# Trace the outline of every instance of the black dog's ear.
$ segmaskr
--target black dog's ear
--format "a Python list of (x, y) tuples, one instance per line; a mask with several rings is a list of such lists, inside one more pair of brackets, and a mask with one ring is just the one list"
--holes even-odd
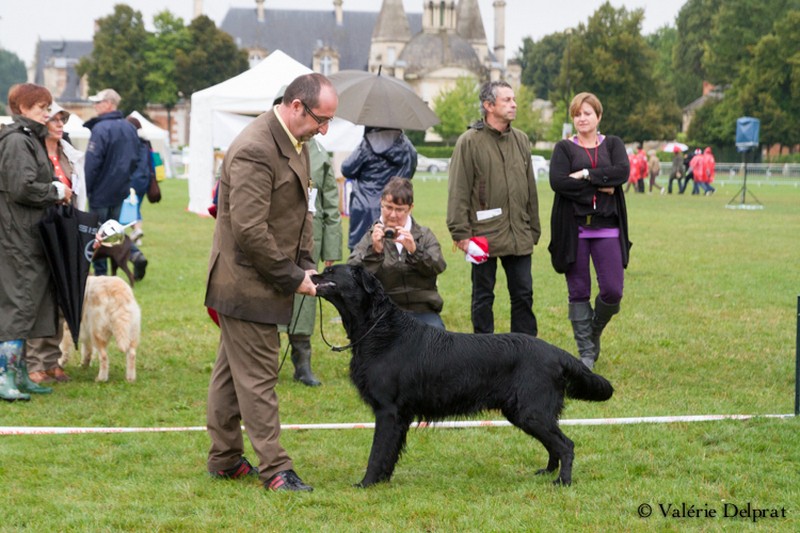
[(353, 277), (361, 287), (363, 287), (367, 294), (374, 294), (382, 288), (379, 281), (370, 273), (361, 266), (355, 266), (353, 269)]

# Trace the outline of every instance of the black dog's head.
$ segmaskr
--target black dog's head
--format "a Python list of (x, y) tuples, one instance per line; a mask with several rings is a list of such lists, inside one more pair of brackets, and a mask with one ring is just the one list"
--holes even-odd
[(322, 273), (310, 276), (316, 286), (317, 295), (331, 302), (340, 313), (345, 327), (349, 334), (351, 325), (364, 323), (379, 312), (379, 307), (389, 302), (381, 284), (373, 275), (360, 266), (354, 266), (343, 264), (327, 267)]

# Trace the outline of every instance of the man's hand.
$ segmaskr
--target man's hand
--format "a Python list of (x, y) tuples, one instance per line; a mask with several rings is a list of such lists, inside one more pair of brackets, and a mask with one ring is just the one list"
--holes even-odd
[(311, 296), (316, 296), (316, 286), (311, 279), (311, 275), (319, 273), (317, 271), (312, 269), (313, 270), (306, 270), (304, 279), (301, 283), (299, 287), (297, 288), (296, 293)]
[(403, 228), (398, 227), (395, 231), (396, 236), (394, 240), (399, 243), (407, 250), (408, 254), (414, 254), (417, 248), (416, 243), (411, 232)]
[(384, 245), (384, 224), (378, 222), (373, 225), (371, 235), (373, 251), (377, 254), (383, 253)]
[(469, 248), (470, 239), (465, 239), (455, 242), (456, 247), (463, 251), (465, 254), (468, 253), (468, 246)]

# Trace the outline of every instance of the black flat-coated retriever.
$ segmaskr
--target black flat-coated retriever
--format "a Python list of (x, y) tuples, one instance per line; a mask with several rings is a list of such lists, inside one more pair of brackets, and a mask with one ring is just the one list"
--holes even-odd
[(561, 465), (555, 484), (570, 485), (575, 444), (559, 430), (558, 419), (566, 397), (590, 401), (606, 401), (613, 395), (613, 388), (605, 378), (593, 373), (569, 353), (534, 337), (523, 334), (469, 334), (449, 332), (425, 325), (397, 307), (385, 294), (379, 280), (361, 267), (336, 265), (313, 277), (318, 295), (331, 302), (339, 312), (352, 345), (351, 378), (363, 399), (374, 411), (376, 423), (366, 474), (359, 485), (365, 487), (390, 479), (405, 443), (409, 425), (416, 419), (430, 421), (497, 408), (513, 424), (541, 442), (549, 454), (547, 466), (536, 473), (552, 473)]

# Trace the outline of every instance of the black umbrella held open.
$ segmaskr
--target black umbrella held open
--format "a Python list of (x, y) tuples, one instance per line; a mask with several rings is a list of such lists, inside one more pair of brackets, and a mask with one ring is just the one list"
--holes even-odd
[(336, 115), (359, 125), (423, 131), (441, 122), (438, 117), (407, 83), (395, 77), (354, 70), (344, 70), (328, 76), (340, 96)]
[(55, 286), (58, 304), (70, 329), (74, 344), (77, 345), (81, 319), (86, 281), (89, 271), (92, 247), (99, 224), (97, 215), (81, 211), (70, 206), (59, 205), (48, 208), (39, 224), (41, 240)]

